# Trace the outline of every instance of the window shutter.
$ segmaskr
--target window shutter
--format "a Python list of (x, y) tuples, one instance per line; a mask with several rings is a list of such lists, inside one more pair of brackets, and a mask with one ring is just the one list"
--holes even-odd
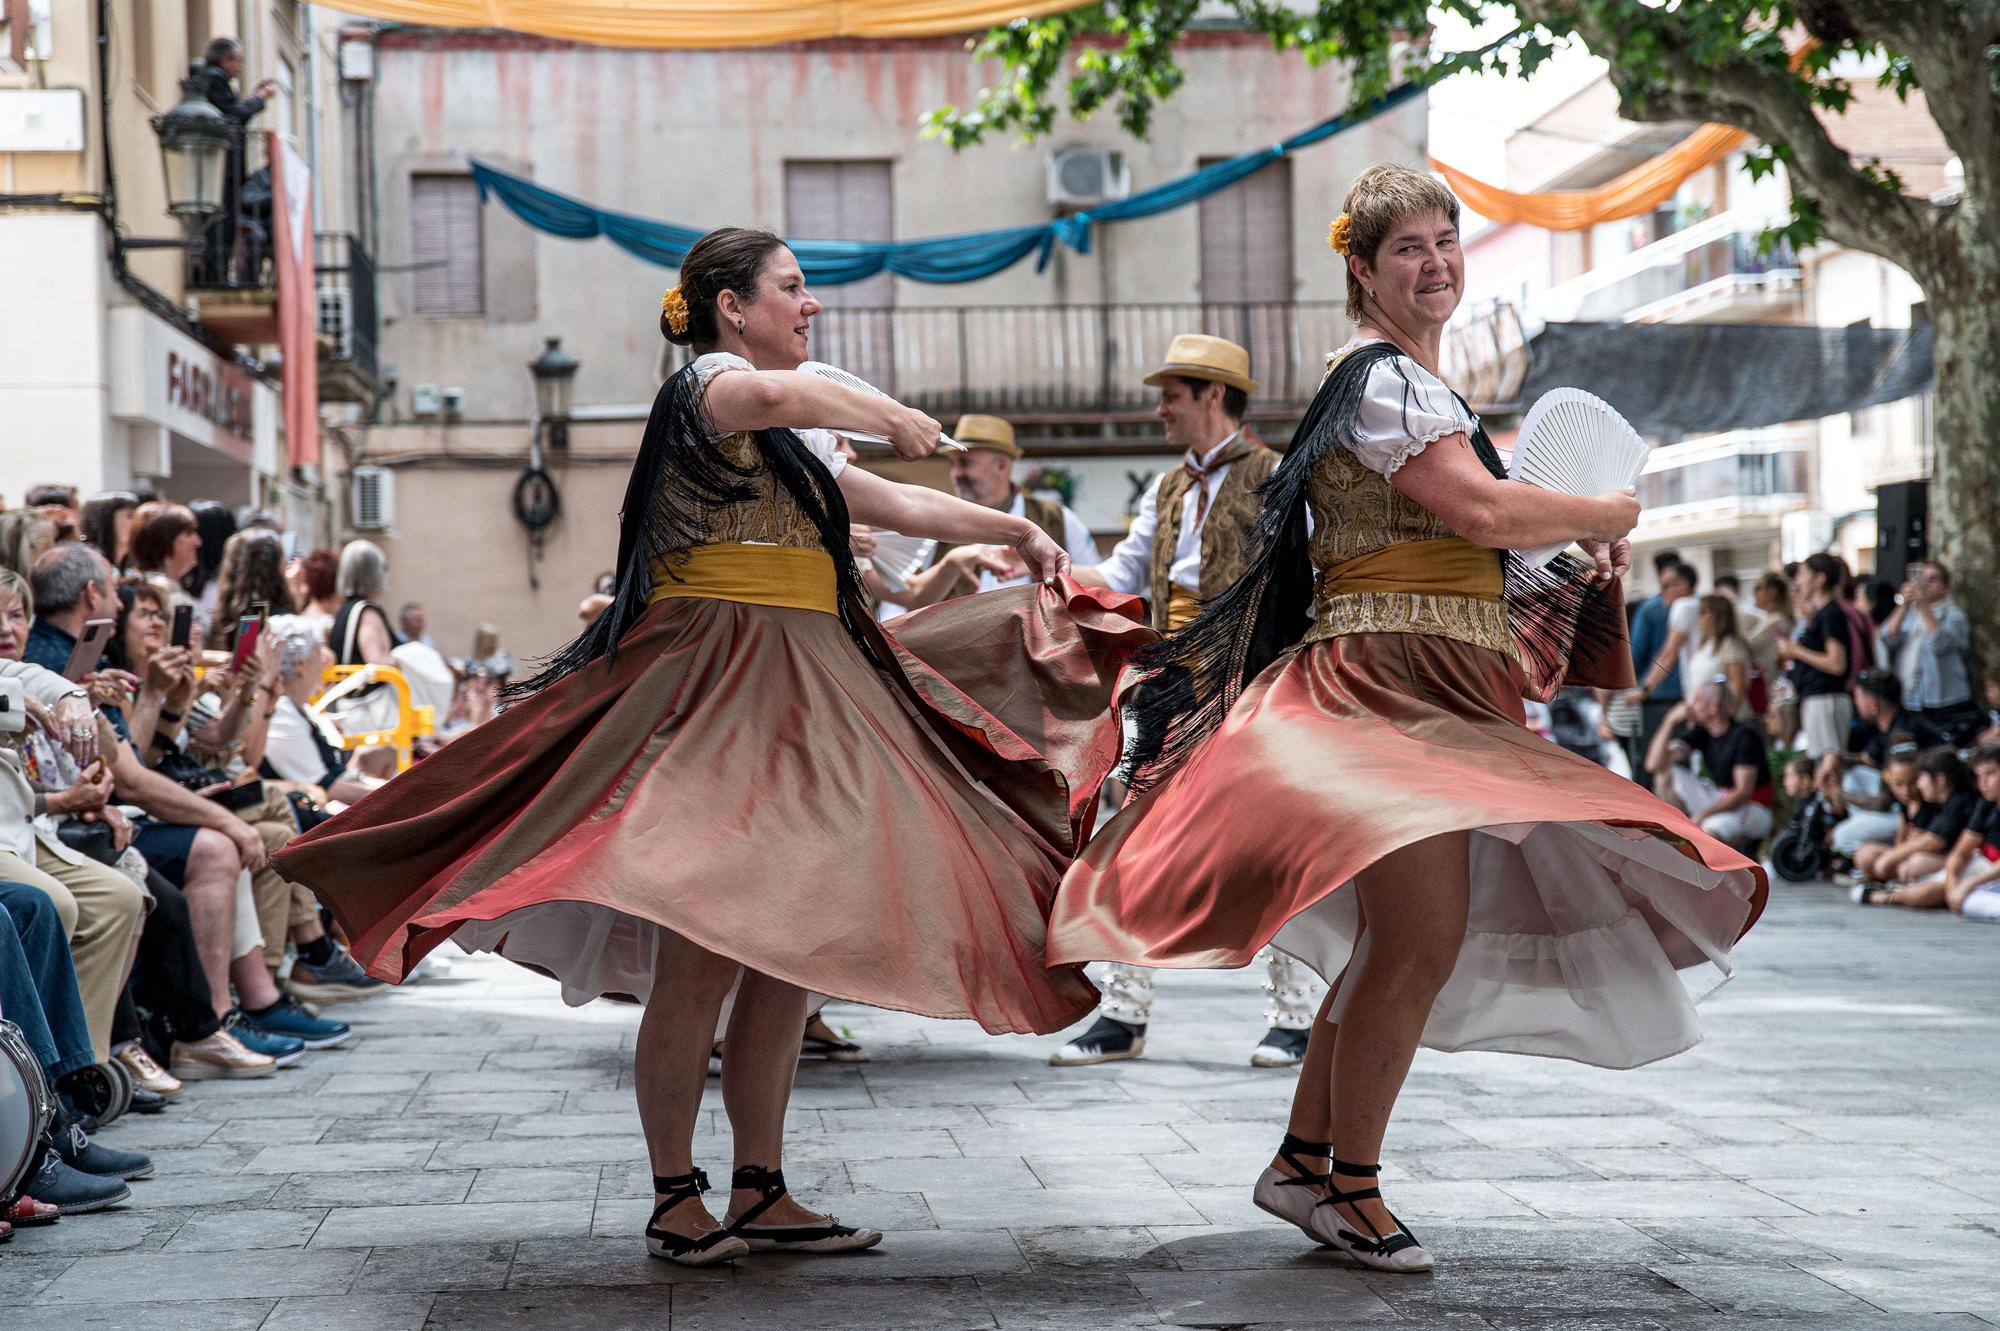
[(1270, 164), (1226, 190), (1204, 198), (1199, 204), (1202, 298), (1208, 304), (1281, 303), (1293, 300), (1293, 241), (1290, 163), (1282, 160)]
[[(891, 164), (886, 161), (787, 161), (786, 166), (786, 234), (803, 238), (885, 242), (894, 238)], [(815, 294), (827, 308), (886, 308), (894, 304), (893, 277), (884, 272), (861, 282), (815, 290)]]
[(411, 248), (414, 310), (418, 315), (441, 316), (479, 315), (484, 309), (481, 215), (477, 189), (470, 177), (455, 175), (421, 175), (412, 177), (411, 208)]

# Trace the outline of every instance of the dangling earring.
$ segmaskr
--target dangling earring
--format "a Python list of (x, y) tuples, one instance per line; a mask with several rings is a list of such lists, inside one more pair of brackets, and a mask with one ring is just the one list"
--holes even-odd
[(740, 336), (745, 330), (745, 322), (741, 319), (736, 320), (736, 328)]
[(1372, 286), (1365, 288), (1366, 294), (1369, 299), (1373, 299), (1375, 296), (1375, 290)]

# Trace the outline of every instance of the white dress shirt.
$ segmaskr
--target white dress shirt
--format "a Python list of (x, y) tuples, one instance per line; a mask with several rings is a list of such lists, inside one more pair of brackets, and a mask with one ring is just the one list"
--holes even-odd
[[(1097, 569), (1111, 589), (1128, 594), (1150, 594), (1151, 560), (1159, 523), (1158, 492), (1165, 473), (1156, 476), (1144, 494), (1130, 530)], [(1183, 498), (1177, 542), (1169, 572), (1170, 583), (1200, 593), (1200, 560), (1203, 523), (1197, 521), (1199, 492), (1191, 484)], [(1242, 432), (1238, 430), (1199, 456), (1191, 448), (1185, 456), (1187, 466), (1200, 468), (1233, 444)], [(1232, 461), (1199, 478), (1210, 509), (1219, 488), (1234, 465)]]
[[(1065, 549), (1075, 565), (1089, 565), (1098, 562), (1099, 553), (1094, 539), (1084, 521), (1066, 505), (1062, 510)], [(1027, 574), (1003, 580), (989, 572), (981, 572), (976, 591), (980, 592), (1025, 585), (1034, 579)], [(879, 622), (886, 622), (909, 612), (908, 608), (884, 600), (878, 607), (876, 615)], [(1017, 488), (1005, 511), (1011, 516), (1026, 517), (1026, 510), (1023, 493)]]

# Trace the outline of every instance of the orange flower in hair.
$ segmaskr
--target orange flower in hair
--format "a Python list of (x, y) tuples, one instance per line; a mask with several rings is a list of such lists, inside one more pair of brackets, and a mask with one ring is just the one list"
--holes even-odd
[(1332, 223), (1329, 230), (1328, 241), (1330, 248), (1344, 256), (1350, 254), (1351, 216), (1344, 211)]
[(689, 320), (689, 309), (681, 287), (677, 285), (665, 292), (661, 301), (661, 308), (669, 330), (677, 336), (686, 332)]

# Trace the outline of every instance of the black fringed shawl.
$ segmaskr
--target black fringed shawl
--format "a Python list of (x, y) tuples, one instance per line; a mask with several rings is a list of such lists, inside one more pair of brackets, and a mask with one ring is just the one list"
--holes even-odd
[[(716, 508), (758, 500), (757, 467), (735, 463), (723, 451), (703, 404), (703, 385), (692, 362), (667, 380), (653, 404), (620, 512), (620, 539), (612, 604), (576, 639), (539, 663), (540, 673), (505, 690), (504, 701), (517, 703), (602, 658), (615, 659), (618, 642), (647, 609), (654, 584), (654, 565), (663, 563), (670, 575), (694, 547), (707, 543), (709, 517)], [(753, 434), (762, 460), (779, 486), (809, 518), (838, 569), (840, 618), (863, 652), (872, 659), (874, 651), (861, 625), (862, 588), (848, 545), (849, 510), (831, 472), (790, 429), (765, 429)]]
[[(1129, 704), (1135, 731), (1125, 768), (1135, 790), (1144, 790), (1172, 772), (1218, 727), (1243, 689), (1277, 658), (1300, 642), (1311, 625), (1316, 581), (1307, 523), (1309, 480), (1331, 449), (1344, 446), (1374, 367), (1385, 362), (1405, 381), (1405, 412), (1419, 390), (1396, 359), (1405, 355), (1391, 343), (1371, 343), (1342, 358), (1324, 379), (1279, 465), (1259, 489), (1263, 503), (1253, 532), (1253, 558), (1242, 577), (1205, 603), (1196, 619), (1140, 654), (1137, 665), (1155, 672)], [(1566, 553), (1539, 570), (1504, 551), (1505, 598), (1518, 654), (1533, 681), (1562, 680), (1573, 652), (1604, 653), (1624, 639), (1623, 607), (1596, 581), (1594, 566)], [(1492, 476), (1505, 481), (1508, 472), (1483, 426), (1476, 424), (1469, 438), (1476, 455)], [(1467, 419), (1478, 419), (1460, 397)]]

